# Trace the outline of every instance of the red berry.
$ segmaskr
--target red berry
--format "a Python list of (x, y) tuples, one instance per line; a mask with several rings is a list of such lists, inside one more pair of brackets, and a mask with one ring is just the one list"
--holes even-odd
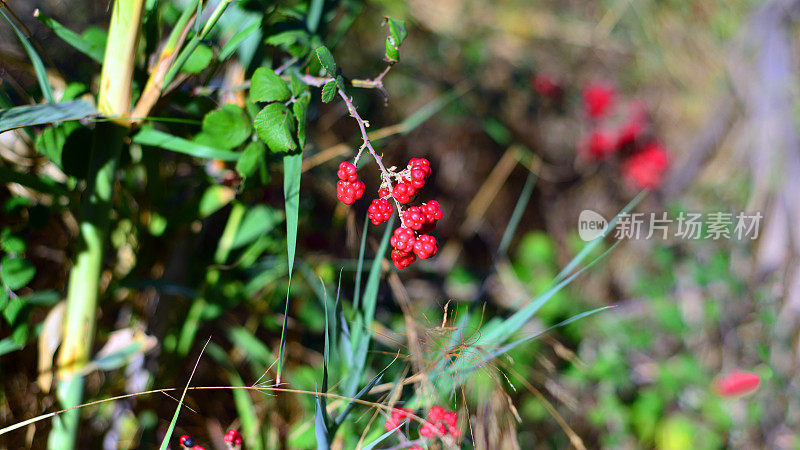
[(351, 181), (339, 180), (337, 183), (337, 198), (347, 205), (351, 204), (356, 200), (362, 197), (365, 187), (364, 183), (359, 180)]
[(392, 410), (391, 417), (386, 420), (384, 427), (386, 431), (390, 431), (396, 428), (405, 421), (407, 416), (413, 412), (408, 409), (396, 407)]
[(182, 446), (191, 448), (194, 444), (194, 443), (193, 439), (188, 435), (183, 435), (179, 437), (179, 442)]
[(391, 252), (391, 257), (397, 269), (402, 269), (406, 267), (412, 263), (416, 260), (416, 256), (411, 252), (403, 252), (396, 249)]
[(599, 119), (606, 115), (613, 106), (614, 102), (615, 90), (612, 86), (600, 83), (590, 83), (585, 86), (583, 90), (583, 100), (585, 109), (588, 116), (592, 119)]
[(385, 198), (389, 196), (390, 194), (390, 192), (386, 189), (379, 189), (378, 194), (380, 198)]
[(443, 213), (440, 208), (438, 201), (433, 200), (422, 204), (419, 208), (425, 214), (426, 223), (434, 223), (443, 217)]
[(368, 209), (368, 217), (374, 225), (378, 225), (390, 219), (393, 209), (389, 201), (383, 198), (377, 198), (379, 199), (374, 199)]
[(420, 207), (413, 206), (415, 207), (409, 207), (403, 214), (403, 220), (406, 226), (416, 231), (420, 230), (426, 222), (426, 215), (422, 211)]
[(420, 436), (431, 439), (438, 436), (438, 430), (436, 426), (433, 422), (427, 421), (420, 427)]
[(740, 396), (754, 391), (759, 387), (761, 380), (758, 374), (750, 372), (736, 370), (716, 380), (714, 384), (714, 389), (720, 396), (728, 398)]
[(657, 187), (661, 182), (668, 167), (668, 161), (665, 149), (657, 143), (651, 143), (637, 153), (629, 157), (622, 165), (622, 171), (628, 182), (636, 188), (645, 188), (652, 189)]
[(554, 78), (547, 74), (540, 73), (535, 75), (533, 79), (533, 89), (540, 95), (546, 97), (558, 97), (562, 92), (562, 88)]
[(616, 145), (617, 141), (609, 130), (595, 129), (588, 136), (581, 140), (579, 144), (579, 151), (587, 160), (594, 161), (600, 161), (605, 159), (614, 153), (617, 149)]
[(225, 442), (233, 446), (237, 446), (241, 445), (243, 440), (241, 435), (236, 429), (231, 429), (225, 434), (224, 439)]
[(416, 194), (416, 190), (410, 183), (404, 182), (399, 182), (394, 188), (392, 192), (392, 196), (401, 204), (405, 204), (409, 202), (412, 196)]
[(403, 253), (409, 253), (414, 250), (415, 240), (414, 232), (410, 229), (405, 227), (398, 227), (393, 233), (393, 235), (390, 240), (390, 244), (396, 249)]
[(440, 406), (432, 406), (428, 413), (428, 419), (435, 422), (445, 419), (445, 415), (448, 411), (446, 409)]
[(457, 417), (457, 413), (453, 411), (449, 411), (445, 413), (444, 419), (447, 424), (452, 427), (456, 427), (458, 418)]
[(192, 450), (206, 450), (205, 447), (203, 447), (199, 445), (194, 445), (192, 448)]
[(339, 166), (337, 173), (338, 179), (345, 181), (355, 181), (357, 178), (357, 171), (355, 165), (347, 161), (343, 161)]
[(426, 234), (419, 236), (414, 244), (414, 254), (418, 257), (422, 259), (426, 259), (433, 256), (437, 253), (438, 249), (437, 243), (434, 237)]
[(414, 445), (410, 447), (409, 446), (409, 450), (424, 450), (421, 446), (415, 445)]

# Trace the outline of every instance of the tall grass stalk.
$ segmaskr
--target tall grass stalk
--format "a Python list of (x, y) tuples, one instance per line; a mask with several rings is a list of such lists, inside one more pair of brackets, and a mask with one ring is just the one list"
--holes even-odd
[[(83, 369), (90, 357), (96, 323), (99, 283), (103, 260), (103, 252), (108, 232), (109, 214), (113, 194), (117, 161), (122, 148), (128, 122), (124, 119), (98, 124), (94, 130), (86, 188), (82, 197), (79, 249), (69, 279), (66, 316), (61, 347), (58, 357), (58, 373), (57, 396), (64, 409), (79, 405), (83, 397), (84, 385)], [(98, 110), (106, 116), (127, 117), (130, 111), (131, 84), (145, 0), (116, 0), (112, 12), (98, 96)], [(48, 444), (49, 449), (67, 449), (75, 447), (79, 420), (79, 410), (72, 410), (55, 417)]]

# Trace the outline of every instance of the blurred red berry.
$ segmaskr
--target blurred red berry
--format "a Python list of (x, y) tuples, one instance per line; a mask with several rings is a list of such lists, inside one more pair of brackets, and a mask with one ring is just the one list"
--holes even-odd
[(224, 437), (224, 441), (232, 446), (240, 446), (243, 441), (241, 434), (235, 429), (231, 429), (226, 433)]
[(636, 188), (641, 188), (654, 189), (660, 185), (668, 167), (668, 158), (665, 150), (659, 143), (652, 143), (647, 145), (641, 150), (633, 155), (623, 162), (622, 169), (623, 174), (629, 183)]
[(190, 448), (194, 446), (194, 442), (192, 438), (188, 435), (183, 435), (179, 437), (179, 442), (182, 446)]
[(415, 445), (414, 445), (410, 447), (409, 446), (409, 450), (424, 450), (421, 446)]
[(590, 161), (600, 161), (604, 160), (613, 154), (617, 150), (616, 145), (616, 141), (613, 137), (611, 131), (600, 129), (593, 129), (588, 136), (581, 140), (579, 144), (579, 153), (585, 156), (583, 157)]
[(198, 445), (194, 445), (192, 448), (192, 450), (206, 450), (205, 447)]
[(534, 76), (532, 84), (535, 92), (540, 95), (546, 97), (557, 97), (562, 91), (560, 84), (551, 75), (540, 73)]
[(601, 83), (593, 82), (585, 85), (582, 93), (585, 111), (591, 119), (599, 119), (607, 115), (614, 106), (614, 98), (616, 94), (614, 87)]
[(761, 381), (760, 376), (752, 372), (740, 371), (735, 371), (716, 380), (714, 387), (715, 391), (721, 396), (727, 398), (736, 397), (753, 392), (758, 389)]

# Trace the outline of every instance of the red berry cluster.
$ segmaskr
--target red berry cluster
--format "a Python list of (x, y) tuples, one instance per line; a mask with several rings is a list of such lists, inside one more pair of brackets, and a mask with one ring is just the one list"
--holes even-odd
[[(398, 209), (401, 219), (401, 226), (395, 229), (390, 241), (393, 248), (391, 256), (396, 268), (401, 269), (406, 267), (418, 258), (425, 259), (432, 257), (438, 252), (437, 240), (428, 233), (434, 229), (436, 222), (444, 216), (438, 202), (434, 200), (417, 206), (411, 206), (404, 208), (425, 184), (431, 170), (429, 160), (422, 158), (412, 158), (405, 169), (399, 172), (389, 171), (383, 174), (383, 181), (378, 192), (378, 198), (374, 199), (368, 209), (368, 218), (373, 224), (378, 225), (388, 221), (394, 211), (389, 199), (393, 199)], [(339, 164), (337, 190), (337, 197), (346, 204), (351, 204), (363, 195), (364, 183), (358, 180), (355, 165), (346, 161)]]
[(337, 174), (339, 180), (337, 183), (337, 198), (347, 205), (351, 204), (356, 200), (362, 197), (365, 189), (365, 184), (357, 178), (356, 166), (344, 160), (339, 166)]
[[(449, 434), (455, 439), (460, 438), (460, 433), (458, 429), (458, 417), (456, 411), (450, 411), (440, 406), (432, 406), (428, 412), (426, 419), (419, 428), (419, 437), (428, 439), (441, 438)], [(390, 417), (386, 421), (384, 427), (386, 431), (390, 431), (405, 423), (413, 411), (409, 409), (396, 407), (394, 408)]]
[(182, 447), (186, 449), (197, 450), (205, 450), (205, 448), (199, 445), (196, 445), (193, 438), (188, 435), (183, 435), (179, 437), (179, 442)]
[(637, 189), (653, 189), (659, 186), (669, 166), (667, 153), (663, 146), (654, 139), (650, 118), (645, 105), (641, 102), (633, 102), (629, 104), (621, 122), (610, 117), (615, 108), (617, 95), (613, 86), (599, 83), (590, 83), (584, 87), (583, 94), (584, 108), (590, 123), (590, 131), (578, 144), (579, 153), (588, 161), (604, 161), (615, 155), (619, 155), (622, 173), (628, 184)]
[(241, 435), (238, 431), (234, 429), (230, 429), (224, 436), (224, 440), (230, 448), (239, 448), (242, 444), (243, 440)]

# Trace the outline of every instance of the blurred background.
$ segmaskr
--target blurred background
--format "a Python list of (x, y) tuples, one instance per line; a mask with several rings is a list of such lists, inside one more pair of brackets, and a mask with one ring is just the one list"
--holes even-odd
[[(328, 2), (327, 42), (346, 78), (371, 78), (383, 71), (384, 16), (405, 20), (408, 33), (400, 61), (384, 79), (388, 100), (375, 90), (353, 90), (354, 101), (387, 165), (401, 166), (411, 157), (429, 158), (434, 172), (424, 196), (438, 200), (445, 215), (437, 227), (438, 256), (387, 276), (378, 291), (373, 368), (381, 369), (409, 339), (435, 348), (444, 311), (477, 305), (483, 317), (507, 316), (545, 289), (585, 244), (577, 235), (579, 212), (589, 208), (610, 219), (640, 191), (623, 152), (606, 158), (594, 132), (621, 129), (637, 116), (641, 136), (666, 151), (669, 168), (635, 209), (640, 212), (762, 213), (758, 239), (627, 239), (548, 302), (522, 330), (529, 335), (583, 312), (608, 305), (613, 307), (554, 330), (496, 360), (490, 369), (476, 373), (455, 396), (457, 406), (471, 417), (464, 448), (799, 448), (798, 341), (800, 322), (800, 148), (798, 138), (798, 0), (408, 1)], [(211, 340), (192, 380), (193, 386), (252, 385), (277, 358), (287, 285), (281, 175), (270, 169), (261, 188), (246, 191), (252, 236), (233, 246), (237, 263), (215, 264), (214, 253), (238, 190), (233, 165), (164, 152), (148, 162), (127, 161), (121, 168), (107, 252), (103, 272), (95, 349), (102, 355), (123, 347), (133, 350), (87, 374), (86, 401), (185, 384), (204, 342)], [(315, 103), (309, 113), (309, 146), (304, 153), (297, 255), (287, 330), (286, 379), (295, 389), (318, 389), (321, 372), (325, 313), (318, 296), (335, 292), (340, 274), (343, 297), (350, 298), (368, 201), (347, 208), (335, 199), (336, 166), (359, 150), (359, 135), (342, 102)], [(22, 253), (36, 270), (29, 283), (14, 292), (26, 301), (5, 298), (0, 325), (0, 427), (56, 409), (52, 384), (53, 340), (75, 248), (77, 222), (64, 201), (35, 192), (4, 176), (0, 193), (2, 233), (24, 241)], [(215, 447), (230, 425), (259, 430), (262, 448), (314, 448), (314, 398), (200, 390), (188, 395), (178, 428)], [(263, 0), (235, 1), (205, 45), (216, 56), (237, 31), (263, 20), (263, 33), (224, 64), (199, 66), (174, 93), (176, 102), (155, 111), (154, 116), (198, 119), (217, 105), (238, 101), (236, 88), (267, 58), (276, 67), (288, 57), (279, 51), (261, 56), (257, 43), (279, 29), (265, 20), (277, 7)], [(15, 15), (43, 59), (54, 91), (61, 94), (77, 83), (95, 93), (99, 65), (82, 56), (33, 16), (36, 9), (90, 40), (102, 38), (110, 16), (110, 2), (74, 0), (8, 1), (2, 9)], [(79, 448), (151, 448), (158, 445), (177, 403), (162, 393), (84, 407)], [(5, 21), (0, 24), (0, 69), (5, 106), (40, 102), (35, 74), (19, 40)], [(74, 174), (44, 158), (39, 137), (17, 130), (0, 134), (0, 166), (65, 182)], [(762, 380), (757, 392), (732, 399), (715, 391), (715, 379), (737, 370), (753, 372)], [(46, 421), (0, 436), (2, 448), (44, 448), (50, 424)], [(592, 87), (607, 87), (612, 105), (601, 120), (586, 112)], [(147, 25), (170, 28), (186, 3), (161, 1), (159, 19)], [(359, 412), (346, 427), (356, 440), (344, 439), (338, 448), (352, 448), (369, 416)], [(367, 232), (367, 249), (376, 248), (381, 231)], [(190, 124), (169, 124), (177, 135), (192, 133)], [(394, 367), (383, 380), (411, 375)], [(377, 176), (365, 170), (367, 186), (377, 185)], [(139, 87), (147, 80), (145, 72), (134, 77)]]

